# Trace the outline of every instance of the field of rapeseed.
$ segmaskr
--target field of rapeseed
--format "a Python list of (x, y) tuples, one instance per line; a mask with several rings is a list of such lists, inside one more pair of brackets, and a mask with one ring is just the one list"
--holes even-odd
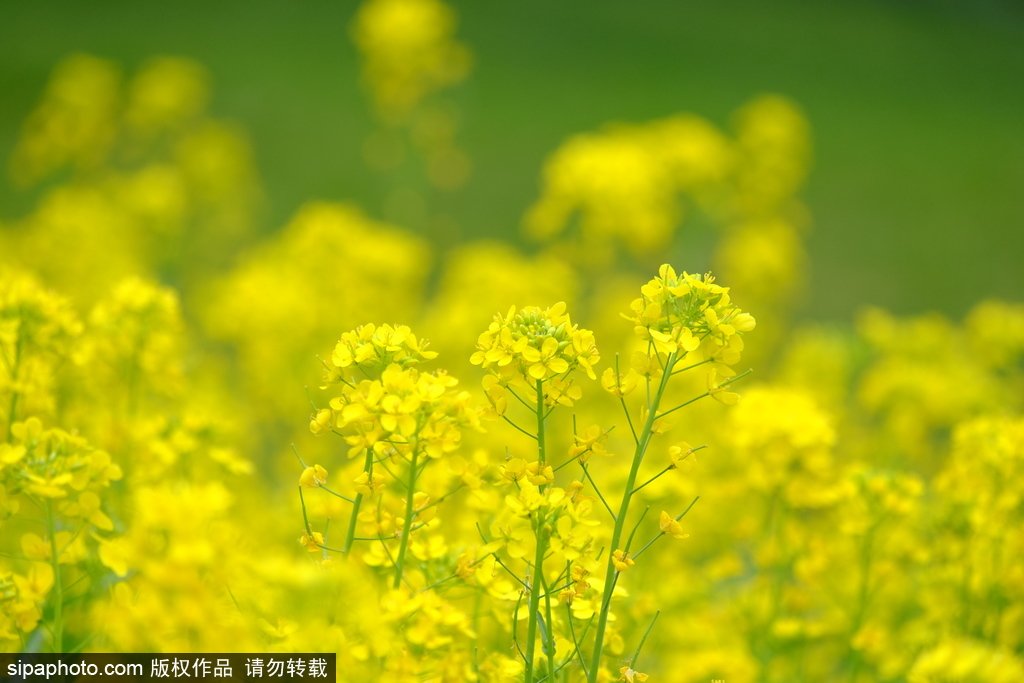
[[(439, 246), (451, 195), (465, 189), (472, 167), (451, 93), (473, 68), (472, 50), (458, 37), (455, 13), (439, 0), (368, 0), (350, 27), (377, 126), (364, 147), (366, 165), (394, 188), (389, 207), (410, 225), (385, 223), (354, 204), (310, 201), (273, 235), (255, 227), (262, 191), (246, 134), (209, 113), (209, 77), (203, 66), (186, 58), (156, 57), (132, 72), (96, 56), (74, 54), (56, 67), (9, 160), (9, 182), (39, 197), (28, 214), (0, 218), (0, 652), (335, 652), (343, 681), (562, 681), (1011, 683), (1024, 673), (1024, 303), (986, 299), (957, 321), (936, 314), (904, 318), (866, 307), (848, 329), (794, 322), (793, 311), (807, 283), (809, 212), (801, 197), (811, 158), (810, 125), (796, 103), (775, 94), (752, 98), (726, 130), (687, 112), (579, 133), (551, 152), (540, 171), (540, 193), (523, 212), (521, 244), (486, 239)], [(665, 256), (686, 252), (679, 225), (706, 222), (715, 232), (711, 274)]]

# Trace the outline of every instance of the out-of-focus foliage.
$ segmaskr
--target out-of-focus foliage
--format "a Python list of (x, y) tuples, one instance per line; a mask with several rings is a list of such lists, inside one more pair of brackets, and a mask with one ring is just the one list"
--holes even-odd
[[(443, 245), (426, 228), (445, 222), (442, 194), (460, 186), (469, 166), (454, 143), (457, 117), (443, 93), (469, 73), (469, 50), (455, 38), (456, 15), (437, 0), (369, 0), (351, 28), (380, 123), (365, 147), (372, 168), (393, 175), (397, 197), (420, 196), (418, 228), (381, 221), (356, 206), (311, 201), (275, 234), (260, 236), (258, 179), (244, 134), (206, 114), (210, 78), (200, 65), (182, 58), (157, 57), (126, 79), (116, 64), (78, 54), (58, 66), (11, 159), (10, 180), (37, 198), (35, 209), (0, 224), (0, 649), (21, 650), (337, 652), (342, 680), (537, 680), (808, 681), (1017, 681), (1024, 673), (1024, 304), (982, 301), (960, 322), (932, 314), (903, 319), (869, 307), (847, 328), (793, 326), (789, 315), (806, 281), (808, 214), (800, 195), (810, 159), (809, 125), (795, 103), (765, 95), (741, 108), (728, 132), (690, 113), (573, 136), (552, 153), (542, 169), (540, 197), (523, 214), (531, 250), (495, 241)], [(716, 280), (659, 267), (666, 249), (686, 251), (691, 226), (702, 220), (716, 226)], [(420, 177), (399, 171), (406, 161), (419, 163)]]

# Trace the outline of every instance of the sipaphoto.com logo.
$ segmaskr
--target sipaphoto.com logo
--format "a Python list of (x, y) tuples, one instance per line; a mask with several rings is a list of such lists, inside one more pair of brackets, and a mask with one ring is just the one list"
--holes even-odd
[(54, 654), (18, 654), (0, 653), (0, 683), (139, 683), (164, 679), (188, 678), (190, 683), (200, 683), (206, 677), (210, 683), (252, 682), (254, 678), (271, 678), (277, 683), (292, 681), (313, 683), (336, 680), (336, 653), (290, 653), (286, 656), (256, 653), (190, 654), (126, 654), (104, 653)]

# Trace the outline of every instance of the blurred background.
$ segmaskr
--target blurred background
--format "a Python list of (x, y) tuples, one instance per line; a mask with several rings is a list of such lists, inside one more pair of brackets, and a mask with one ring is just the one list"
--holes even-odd
[[(387, 600), (389, 519), (411, 519), (397, 477), (364, 461), (359, 433), (326, 434), (324, 419), (349, 430), (330, 363), (340, 334), (367, 323), (408, 324), (476, 405), (498, 404), (469, 360), (496, 310), (564, 302), (574, 323), (593, 331), (605, 363), (597, 372), (656, 373), (645, 341), (622, 319), (639, 288), (666, 262), (691, 273), (711, 271), (758, 323), (750, 337), (733, 336), (712, 371), (695, 366), (666, 392), (664, 405), (688, 405), (644, 467), (711, 445), (699, 462), (668, 475), (642, 493), (656, 507), (682, 511), (681, 503), (703, 496), (688, 519), (688, 543), (637, 565), (629, 585), (645, 588), (615, 611), (620, 615), (605, 663), (619, 669), (657, 607), (664, 615), (651, 637), (650, 672), (671, 671), (689, 682), (1009, 683), (1024, 680), (1024, 3), (994, 0), (447, 3), (441, 0), (369, 0), (343, 3), (179, 0), (177, 3), (5, 1), (0, 5), (0, 650), (338, 652), (354, 680), (523, 680), (508, 643), (523, 592), (492, 565), (472, 580), (485, 588), (497, 627), (466, 639), (485, 593), (452, 581), (419, 603)], [(466, 429), (460, 452), (416, 481), (437, 504), (457, 492), (411, 549), (417, 559), (415, 586), (437, 586), (462, 574), (484, 528), (517, 513), (501, 473), (514, 453), (532, 459), (537, 442), (499, 422), (484, 435)], [(559, 402), (576, 405), (545, 420), (549, 453), (563, 453), (631, 409), (600, 392), (596, 383), (558, 384)], [(347, 538), (376, 541), (334, 560), (310, 541), (321, 529), (328, 548), (347, 526)], [(719, 396), (718, 374), (749, 369), (740, 402)], [(624, 486), (620, 459), (593, 476), (606, 492)], [(329, 471), (335, 495), (309, 489), (314, 463)], [(625, 428), (609, 436), (609, 453), (633, 452)], [(32, 495), (67, 499), (51, 510)], [(349, 498), (373, 495), (376, 512)]]
[[(471, 68), (445, 95), (468, 165), (456, 191), (445, 193), (441, 220), (427, 220), (416, 196), (396, 195), (393, 175), (372, 166), (374, 157), (388, 152), (372, 147), (377, 118), (361, 84), (359, 53), (350, 36), (357, 3), (296, 2), (154, 3), (7, 0), (0, 11), (0, 159), (10, 159), (24, 121), (39, 101), (55, 65), (71, 53), (86, 53), (114, 61), (130, 74), (155, 55), (189, 56), (207, 68), (211, 81), (210, 114), (229, 121), (250, 140), (262, 189), (254, 220), (264, 235), (278, 231), (304, 201), (315, 199), (355, 201), (371, 215), (426, 235), (441, 253), (462, 240), (490, 235), (518, 243), (524, 214), (540, 195), (544, 160), (570, 136), (615, 122), (640, 123), (687, 111), (727, 129), (737, 108), (761, 93), (782, 94), (801, 109), (808, 122), (813, 153), (803, 197), (807, 208), (808, 287), (795, 311), (796, 318), (846, 322), (862, 304), (880, 305), (901, 314), (936, 310), (959, 318), (973, 302), (986, 297), (1019, 298), (1024, 290), (1024, 192), (1024, 5), (1009, 1), (802, 2), (798, 0), (662, 3), (550, 3), (533, 0), (503, 4), (452, 2), (459, 16), (455, 35), (471, 49)], [(681, 268), (707, 269), (711, 240), (692, 220), (677, 234)], [(1, 183), (0, 220), (11, 221), (30, 212), (42, 190)]]

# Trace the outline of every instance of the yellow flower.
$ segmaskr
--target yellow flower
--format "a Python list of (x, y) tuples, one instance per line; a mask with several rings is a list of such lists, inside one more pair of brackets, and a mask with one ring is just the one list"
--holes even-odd
[(547, 464), (543, 464), (538, 461), (527, 464), (527, 479), (533, 484), (538, 486), (548, 484), (554, 482), (554, 474), (552, 466)]
[(538, 380), (543, 380), (553, 375), (557, 375), (566, 372), (570, 366), (565, 359), (558, 355), (559, 347), (558, 341), (552, 337), (547, 337), (543, 342), (539, 351), (535, 347), (527, 346), (522, 350), (522, 356), (528, 365), (528, 372), (531, 377)]
[(661, 513), (659, 526), (663, 534), (669, 534), (680, 539), (689, 537), (689, 534), (683, 533), (680, 523), (663, 510)]
[(501, 385), (499, 379), (493, 375), (485, 375), (482, 381), (483, 387), (487, 398), (490, 405), (489, 409), (485, 409), (483, 417), (490, 419), (497, 419), (504, 415), (507, 410), (508, 404), (507, 392), (504, 386)]
[(628, 552), (621, 550), (615, 550), (612, 557), (612, 561), (616, 571), (622, 572), (627, 570), (631, 567), (635, 565), (635, 563), (629, 556)]
[(371, 477), (368, 473), (364, 471), (353, 480), (356, 485), (356, 490), (360, 493), (372, 496), (383, 487), (386, 481), (382, 475), (375, 474)]
[(725, 388), (732, 381), (728, 379), (722, 382), (718, 382), (718, 371), (712, 367), (707, 374), (707, 379), (708, 393), (716, 400), (726, 405), (735, 405), (740, 401), (740, 396), (738, 393), (726, 391)]
[(544, 404), (547, 406), (559, 405), (567, 407), (572, 407), (576, 401), (582, 397), (582, 391), (579, 386), (575, 385), (571, 379), (562, 380), (555, 378), (547, 382), (544, 389)]
[(669, 456), (670, 460), (669, 469), (677, 469), (682, 462), (688, 459), (690, 455), (694, 453), (694, 449), (686, 442), (681, 442), (680, 444), (670, 447), (669, 452)]
[(516, 482), (526, 476), (526, 470), (527, 464), (525, 460), (520, 458), (511, 458), (503, 465), (499, 467), (502, 478), (507, 481)]
[(310, 431), (315, 435), (320, 435), (331, 430), (331, 426), (333, 415), (332, 411), (328, 409), (320, 409), (312, 417), (310, 423)]
[(319, 532), (312, 532), (312, 536), (305, 532), (300, 539), (300, 543), (305, 547), (308, 552), (313, 553), (319, 552), (324, 542), (323, 535)]
[(606, 368), (601, 379), (602, 387), (607, 391), (617, 397), (623, 397), (629, 394), (636, 389), (638, 383), (639, 377), (636, 371), (631, 368), (624, 374), (618, 373), (612, 368)]
[(634, 683), (636, 682), (643, 683), (648, 680), (649, 675), (644, 673), (638, 672), (629, 667), (620, 667), (620, 677), (619, 681), (625, 681), (628, 683)]
[(640, 376), (647, 377), (651, 379), (655, 379), (660, 377), (662, 373), (662, 368), (658, 361), (656, 354), (652, 356), (640, 351), (635, 351), (631, 357), (631, 368)]
[(129, 570), (130, 564), (133, 558), (132, 553), (131, 542), (126, 538), (117, 538), (110, 540), (100, 540), (98, 552), (101, 563), (105, 566), (109, 568), (120, 577), (126, 576)]
[(457, 566), (455, 572), (456, 576), (465, 580), (472, 578), (475, 574), (477, 567), (477, 563), (469, 553), (462, 553), (457, 560)]
[(581, 434), (574, 435), (574, 443), (569, 449), (569, 453), (570, 457), (577, 457), (582, 464), (588, 463), (592, 454), (607, 456), (612, 455), (605, 450), (605, 443), (608, 437), (608, 430), (603, 430), (597, 425), (591, 425), (586, 431)]
[(315, 488), (321, 486), (327, 482), (328, 472), (321, 466), (317, 464), (305, 468), (300, 476), (299, 481), (300, 485), (304, 488)]

